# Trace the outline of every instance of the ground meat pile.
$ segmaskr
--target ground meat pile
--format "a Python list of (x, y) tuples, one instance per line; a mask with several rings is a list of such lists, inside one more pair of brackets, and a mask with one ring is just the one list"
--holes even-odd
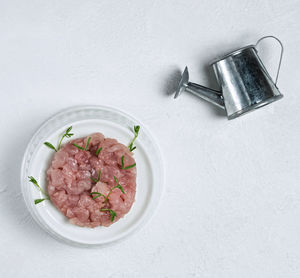
[[(74, 140), (61, 147), (59, 151), (55, 153), (50, 167), (47, 172), (48, 186), (48, 193), (53, 204), (75, 225), (90, 227), (103, 226), (109, 226), (125, 215), (130, 209), (134, 201), (136, 189), (136, 166), (129, 169), (122, 169), (122, 156), (124, 156), (123, 162), (124, 167), (135, 164), (133, 154), (126, 146), (111, 138), (106, 138), (100, 133), (96, 133), (86, 137)], [(110, 194), (108, 199), (105, 198), (113, 187), (117, 185), (115, 177), (124, 190), (125, 194), (117, 187)], [(91, 192), (98, 192), (104, 195), (94, 199), (95, 195), (91, 195)], [(116, 215), (112, 222), (112, 210)], [(101, 171), (100, 181), (97, 181), (99, 172)], [(83, 150), (73, 145), (74, 143), (83, 148)], [(98, 155), (96, 151), (102, 148)], [(87, 143), (90, 136), (89, 144)]]

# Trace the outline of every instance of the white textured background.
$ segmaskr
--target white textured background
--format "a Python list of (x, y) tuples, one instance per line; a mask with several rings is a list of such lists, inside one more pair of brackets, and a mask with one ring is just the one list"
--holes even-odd
[[(0, 277), (212, 277), (299, 278), (300, 274), (300, 87), (299, 59), (300, 35), (300, 1), (210, 1), (142, 1), (52, 0), (44, 1), (0, 0), (0, 131)], [(20, 191), (19, 179), (20, 163), (25, 146), (38, 126), (51, 115), (67, 107), (81, 104), (98, 104), (115, 106), (137, 117), (148, 126), (161, 145), (166, 167), (166, 190), (157, 214), (143, 230), (126, 241), (108, 248), (91, 250), (72, 247), (56, 241), (49, 236), (34, 223), (24, 205)], [(187, 93), (174, 102), (170, 94), (178, 80), (179, 71), (189, 64), (191, 80), (217, 88), (215, 82), (207, 66), (210, 60), (232, 49), (256, 42), (259, 37), (271, 34), (278, 36), (286, 47), (278, 86), (285, 97), (278, 102), (233, 121), (227, 121), (222, 112)], [(279, 49), (272, 41), (263, 43), (261, 56), (274, 77)]]

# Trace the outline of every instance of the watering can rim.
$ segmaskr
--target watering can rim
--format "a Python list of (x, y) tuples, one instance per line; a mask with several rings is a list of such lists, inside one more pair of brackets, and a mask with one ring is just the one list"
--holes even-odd
[(224, 55), (219, 58), (216, 58), (208, 65), (212, 66), (212, 65), (217, 63), (223, 60), (224, 60), (229, 57), (234, 56), (239, 54), (245, 50), (250, 48), (254, 48), (254, 49), (257, 53), (256, 45), (250, 44), (252, 45), (248, 45), (234, 50)]

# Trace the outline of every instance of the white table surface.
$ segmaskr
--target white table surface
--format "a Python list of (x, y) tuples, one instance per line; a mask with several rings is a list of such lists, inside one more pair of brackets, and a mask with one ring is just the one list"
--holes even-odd
[[(300, 1), (195, 1), (80, 1), (76, 0), (34, 1), (0, 1), (0, 125), (1, 129), (0, 146), (0, 277), (231, 277), (283, 277), (300, 277), (300, 88), (299, 82)], [(79, 104), (102, 104), (122, 109), (140, 119), (156, 137), (162, 149), (166, 171), (166, 189), (157, 213), (148, 225), (137, 234), (122, 243), (102, 249), (87, 249), (68, 246), (47, 235), (32, 219), (23, 202), (19, 182), (20, 162), (25, 148), (32, 134), (43, 121), (62, 109)], [(254, 43), (261, 37), (270, 34), (279, 37), (286, 46), (278, 86), (285, 97), (281, 100), (246, 116), (230, 121), (217, 109), (205, 102), (187, 94), (174, 101), (171, 95), (178, 81), (179, 72), (188, 64), (192, 81), (218, 88), (208, 67), (210, 60), (235, 48)], [(262, 44), (261, 57), (274, 77), (279, 51), (278, 45), (270, 41)]]

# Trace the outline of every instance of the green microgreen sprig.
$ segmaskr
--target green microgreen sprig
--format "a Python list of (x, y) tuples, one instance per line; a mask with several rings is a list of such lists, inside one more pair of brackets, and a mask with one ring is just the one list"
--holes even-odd
[(92, 197), (93, 200), (99, 197), (103, 196), (105, 198), (107, 197), (103, 194), (98, 192), (91, 192), (90, 195), (96, 195)]
[(105, 202), (107, 201), (111, 193), (114, 189), (119, 189), (124, 195), (125, 193), (125, 192), (123, 188), (120, 184), (117, 178), (114, 176), (114, 179), (117, 185), (111, 188), (111, 189), (106, 197), (104, 201)]
[(74, 146), (81, 150), (84, 150), (84, 148), (74, 143), (73, 142), (73, 146)]
[(100, 209), (100, 211), (108, 211), (110, 214), (111, 217), (111, 221), (112, 223), (117, 215), (116, 212), (111, 209), (103, 208), (104, 209)]
[[(114, 189), (118, 189), (124, 194), (126, 194), (123, 188), (120, 184), (117, 178), (114, 175), (114, 179), (116, 183), (116, 186), (112, 187), (108, 194), (107, 195), (106, 197), (104, 194), (103, 194), (99, 192), (92, 192), (89, 194), (93, 196), (93, 199), (95, 199), (102, 196), (104, 197), (104, 202), (107, 202), (109, 198), (110, 195)], [(95, 195), (97, 196), (94, 196)]]
[(49, 198), (43, 198), (41, 199), (35, 199), (34, 201), (35, 205), (36, 205), (44, 201), (45, 200), (49, 200)]
[(52, 149), (56, 152), (60, 149), (62, 142), (64, 138), (69, 138), (75, 134), (69, 132), (72, 130), (72, 126), (69, 127), (67, 129), (60, 140), (58, 145), (56, 149), (54, 146), (54, 145), (49, 142), (44, 142), (44, 146), (45, 145), (51, 149)]
[(32, 176), (28, 176), (29, 180), (29, 182), (33, 183), (46, 197), (41, 199), (35, 199), (34, 202), (36, 204), (38, 204), (44, 201), (45, 200), (50, 200), (49, 195), (41, 188), (36, 179)]
[(129, 145), (128, 147), (131, 152), (136, 149), (136, 146), (133, 146), (134, 142), (138, 136), (139, 130), (140, 130), (140, 126), (138, 125), (136, 126), (134, 126), (134, 134), (135, 134), (133, 139)]
[(45, 145), (51, 149), (53, 149), (56, 153), (57, 151), (57, 149), (49, 142), (44, 142), (44, 146)]
[(85, 147), (84, 149), (86, 152), (89, 145), (91, 138), (90, 136), (88, 139)]
[(87, 149), (89, 145), (91, 138), (92, 137), (88, 137), (88, 139), (84, 148), (74, 143), (73, 142), (73, 146), (74, 146), (81, 150), (87, 151)]
[[(110, 195), (113, 190), (117, 188), (123, 193), (126, 194), (123, 188), (120, 184), (117, 178), (114, 175), (114, 179), (117, 185), (113, 187), (112, 187), (107, 196), (99, 192), (92, 192), (89, 194), (94, 195), (92, 199), (95, 199), (102, 196), (104, 197), (104, 202), (107, 202)], [(111, 221), (112, 223), (117, 215), (116, 212), (110, 209), (104, 208), (99, 210), (102, 211), (107, 211), (110, 213), (111, 219)]]
[(136, 166), (136, 163), (133, 164), (125, 167), (124, 162), (125, 157), (123, 155), (121, 159), (122, 164), (122, 168), (120, 168), (126, 170), (132, 168)]
[(97, 149), (96, 154), (98, 156), (100, 152), (101, 152), (103, 148), (101, 147)]
[(97, 179), (93, 178), (91, 178), (92, 181), (96, 183), (100, 181), (101, 174), (101, 170), (99, 170), (98, 173)]

